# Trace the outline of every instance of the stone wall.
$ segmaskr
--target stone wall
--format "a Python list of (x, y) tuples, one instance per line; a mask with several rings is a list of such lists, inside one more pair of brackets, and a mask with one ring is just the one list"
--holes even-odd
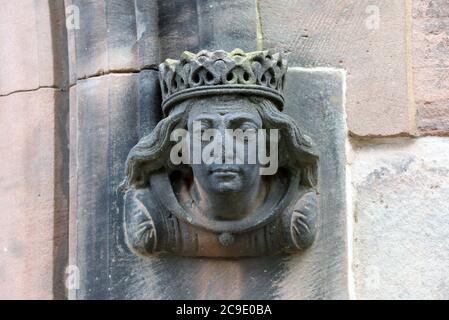
[(68, 129), (67, 122), (68, 112), (67, 45), (65, 28), (64, 5), (61, 1), (32, 0), (6, 1), (1, 0), (0, 5), (2, 16), (0, 23), (0, 116), (0, 150), (2, 157), (2, 165), (0, 169), (0, 298), (21, 298), (44, 299), (65, 298), (64, 271), (67, 264), (68, 210)]
[[(3, 217), (0, 221), (0, 298), (64, 298), (67, 294), (64, 285), (64, 266), (77, 262), (75, 244), (85, 239), (76, 238), (79, 218), (101, 211), (101, 201), (111, 198), (118, 179), (105, 180), (124, 169), (110, 163), (126, 155), (126, 148), (151, 129), (158, 115), (141, 112), (149, 105), (157, 105), (156, 64), (167, 57), (176, 58), (182, 50), (241, 48), (245, 50), (272, 48), (287, 51), (291, 67), (346, 69), (346, 104), (348, 143), (347, 154), (348, 192), (348, 295), (353, 298), (447, 298), (448, 232), (449, 209), (444, 201), (448, 188), (448, 171), (449, 95), (449, 4), (447, 0), (344, 0), (336, 1), (314, 0), (187, 0), (122, 1), (108, 0), (0, 0), (1, 17), (0, 22), (0, 146), (4, 159), (0, 174), (0, 210)], [(66, 22), (75, 12), (65, 8), (80, 9), (79, 28), (65, 29)], [(110, 223), (106, 216), (97, 215), (96, 223)], [(96, 189), (103, 198), (89, 198)], [(85, 154), (85, 148), (96, 149), (96, 154)], [(93, 164), (106, 171), (90, 171)]]
[(420, 134), (425, 135), (434, 135), (447, 136), (449, 131), (449, 54), (449, 2), (442, 0), (422, 0), (420, 1), (414, 1), (413, 10), (413, 50), (414, 90), (417, 109), (417, 124)]

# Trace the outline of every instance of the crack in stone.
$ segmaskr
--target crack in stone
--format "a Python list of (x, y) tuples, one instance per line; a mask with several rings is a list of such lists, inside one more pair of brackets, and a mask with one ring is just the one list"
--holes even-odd
[(104, 76), (116, 74), (126, 75), (127, 74), (138, 74), (143, 71), (158, 71), (158, 67), (155, 65), (150, 65), (146, 66), (141, 67), (143, 68), (137, 69), (132, 68), (118, 69), (114, 69), (105, 71), (101, 70), (95, 73), (88, 76), (86, 75), (82, 77), (77, 78), (75, 83), (71, 84), (70, 88), (74, 86), (75, 86), (78, 81), (83, 81)]
[(38, 86), (40, 87), (29, 89), (25, 89), (15, 90), (4, 94), (0, 94), (0, 97), (6, 97), (17, 93), (21, 93), (32, 92), (37, 91), (41, 89), (53, 89), (58, 90), (62, 92), (64, 92), (67, 90), (57, 86)]
[(67, 88), (63, 88), (56, 86), (40, 86), (36, 88), (26, 89), (22, 89), (16, 90), (2, 94), (0, 94), (0, 98), (9, 96), (17, 93), (21, 93), (32, 92), (37, 91), (41, 89), (53, 89), (58, 90), (62, 92), (66, 92), (68, 88), (74, 87), (78, 81), (82, 81), (94, 78), (105, 76), (112, 74), (138, 74), (143, 71), (147, 70), (152, 71), (158, 71), (158, 67), (154, 65), (147, 65), (149, 66), (144, 66), (140, 69), (135, 69), (131, 68), (127, 69), (120, 69), (104, 71), (101, 71), (91, 75), (77, 78), (75, 83), (71, 84)]

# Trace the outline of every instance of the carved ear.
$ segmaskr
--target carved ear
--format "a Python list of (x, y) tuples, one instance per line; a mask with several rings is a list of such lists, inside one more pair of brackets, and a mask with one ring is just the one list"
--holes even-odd
[(314, 242), (316, 235), (316, 223), (318, 211), (317, 199), (317, 195), (314, 190), (303, 195), (297, 202), (292, 211), (287, 214), (284, 224), (287, 237), (290, 244), (289, 247), (294, 250), (304, 250), (310, 247)]
[(136, 191), (130, 188), (125, 196), (124, 225), (126, 237), (126, 241), (129, 248), (134, 252), (141, 255), (148, 255), (153, 253), (156, 251), (157, 243), (157, 237), (155, 224), (147, 208), (139, 199), (138, 194), (148, 192), (147, 190), (143, 191)]

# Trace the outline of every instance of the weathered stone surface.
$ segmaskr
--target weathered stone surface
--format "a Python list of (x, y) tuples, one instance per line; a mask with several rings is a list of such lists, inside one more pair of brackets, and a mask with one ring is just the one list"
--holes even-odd
[[(68, 40), (75, 42), (75, 58), (70, 60), (76, 64), (71, 65), (71, 71), (76, 74), (75, 78), (77, 79), (89, 77), (98, 74), (109, 72), (108, 31), (106, 2), (90, 0), (86, 1), (79, 1), (73, 0), (70, 4), (79, 8), (80, 20), (79, 29), (71, 34), (75, 37)], [(127, 51), (127, 55), (122, 57), (115, 58), (112, 53), (112, 60), (116, 60), (120, 59), (123, 64), (121, 67), (125, 69), (135, 68), (135, 57), (136, 53), (130, 47), (130, 43), (122, 43), (123, 51)], [(115, 22), (120, 25), (120, 22), (126, 20), (126, 16), (119, 20)], [(133, 31), (124, 29), (122, 32), (128, 34)], [(129, 6), (131, 1), (127, 1), (124, 7)], [(121, 52), (116, 52), (119, 56)]]
[[(238, 47), (244, 50), (255, 50), (257, 46), (257, 35), (256, 3), (250, 0), (240, 0), (231, 2), (195, 0), (182, 1), (176, 0), (151, 1), (117, 0), (106, 1), (86, 0), (65, 0), (66, 5), (79, 7), (80, 21), (79, 29), (68, 29), (71, 69), (70, 83), (74, 84), (76, 80), (113, 72), (135, 72), (142, 69), (155, 67), (166, 57), (176, 57), (185, 50), (196, 51), (203, 49), (218, 49), (231, 50)], [(73, 15), (74, 11), (69, 11), (69, 16)]]
[(413, 17), (413, 33), (414, 67), (415, 95), (418, 113), (418, 128), (421, 134), (442, 135), (449, 135), (449, 80), (448, 76), (449, 70), (449, 7), (447, 1), (441, 0), (419, 0), (413, 2), (414, 6)]
[(352, 171), (355, 200), (354, 267), (356, 283), (356, 297), (362, 299), (449, 299), (449, 284), (447, 273), (449, 266), (449, 207), (448, 203), (449, 189), (449, 140), (445, 138), (436, 138), (430, 137), (413, 140), (404, 139), (389, 141), (381, 141), (356, 147)]
[[(282, 49), (290, 53), (289, 60), (291, 66), (329, 66), (346, 68), (348, 72), (347, 99), (348, 128), (352, 134), (360, 136), (385, 136), (411, 133), (415, 119), (411, 116), (407, 94), (407, 77), (406, 38), (405, 34), (406, 16), (405, 1), (373, 0), (356, 1), (296, 0), (289, 1), (261, 0), (259, 3), (264, 47)], [(376, 23), (376, 12), (378, 16), (378, 27)]]
[(0, 59), (1, 63), (0, 74), (0, 95), (5, 95), (16, 91), (31, 90), (41, 87), (63, 87), (66, 83), (66, 44), (64, 12), (63, 0), (52, 1), (48, 0), (36, 1), (31, 0), (15, 1), (1, 0), (0, 5), (0, 10), (2, 14), (0, 21)]
[[(124, 72), (135, 71), (155, 65), (159, 62), (158, 17), (157, 3), (153, 1), (139, 1), (129, 0), (123, 1), (65, 0), (66, 6), (75, 6), (79, 9), (80, 19), (79, 29), (69, 29), (69, 49), (71, 65), (71, 84), (75, 83), (76, 79), (81, 79), (111, 72)], [(70, 14), (74, 14), (73, 10)]]
[(157, 74), (155, 71), (143, 71), (139, 74), (109, 75), (81, 81), (71, 89), (71, 140), (72, 142), (70, 171), (71, 201), (71, 230), (73, 235), (70, 240), (71, 262), (80, 268), (82, 296), (71, 293), (71, 298), (80, 297), (107, 297), (112, 279), (107, 271), (112, 267), (111, 254), (115, 249), (122, 250), (124, 248), (115, 248), (115, 237), (122, 237), (119, 232), (108, 233), (112, 230), (120, 230), (122, 221), (117, 212), (121, 202), (116, 193), (117, 189), (123, 178), (123, 164), (130, 147), (136, 143), (140, 133), (148, 131), (152, 114), (150, 103), (159, 97), (159, 92), (153, 92)]
[(220, 49), (228, 51), (239, 48), (245, 51), (253, 51), (257, 49), (257, 15), (256, 2), (251, 0), (222, 1), (218, 0), (211, 1), (207, 0), (197, 0), (198, 12), (198, 28), (200, 49), (206, 49), (213, 50)]
[(136, 29), (137, 34), (138, 58), (138, 65), (140, 69), (154, 65), (155, 61), (158, 62), (160, 58), (159, 45), (159, 31), (158, 26), (159, 20), (157, 2), (155, 1), (135, 1)]
[(251, 0), (224, 1), (216, 0), (159, 0), (159, 26), (161, 49), (161, 57), (175, 59), (185, 50), (196, 52), (203, 49), (214, 50), (221, 49), (229, 51), (239, 48), (245, 51), (252, 51), (257, 49), (257, 31), (256, 2)]
[(280, 298), (293, 299), (344, 299), (348, 297), (346, 222), (346, 172), (345, 168), (346, 158), (345, 149), (346, 133), (347, 129), (344, 119), (344, 84), (346, 80), (344, 72), (340, 70), (333, 70), (290, 68), (286, 79), (287, 85), (285, 90), (286, 102), (286, 112), (296, 119), (304, 129), (313, 139), (319, 151), (320, 161), (319, 175), (320, 213), (318, 220), (318, 232), (316, 243), (302, 255), (300, 254), (286, 260), (284, 277), (278, 284)]
[[(72, 176), (76, 183), (76, 192), (73, 196), (77, 224), (76, 254), (76, 263), (81, 270), (81, 287), (73, 297), (82, 298), (150, 298), (161, 299), (244, 298), (249, 299), (268, 298), (347, 298), (347, 281), (345, 199), (345, 157), (344, 152), (345, 136), (342, 89), (343, 85), (343, 75), (340, 71), (319, 72), (292, 69), (288, 76), (286, 92), (287, 102), (286, 111), (300, 122), (317, 142), (321, 155), (321, 214), (319, 218), (318, 239), (307, 253), (298, 255), (231, 260), (221, 259), (197, 259), (163, 256), (142, 259), (130, 251), (125, 243), (123, 225), (122, 200), (116, 189), (124, 177), (124, 162), (129, 149), (136, 143), (139, 136), (138, 123), (142, 121), (153, 121), (147, 128), (151, 128), (155, 123), (156, 112), (160, 112), (160, 102), (150, 102), (155, 86), (148, 86), (152, 77), (137, 82), (137, 75), (111, 75), (78, 82), (75, 94), (77, 106), (70, 106), (77, 114), (72, 114), (73, 136), (77, 136), (76, 159), (72, 166)], [(154, 111), (154, 116), (145, 118), (140, 115)], [(140, 90), (139, 101), (135, 98)], [(335, 181), (331, 185), (325, 181)]]
[(65, 134), (65, 120), (64, 116), (65, 102), (64, 93), (51, 89), (42, 89), (32, 92), (18, 93), (5, 97), (0, 97), (0, 151), (3, 160), (0, 170), (0, 211), (2, 215), (0, 222), (0, 299), (43, 299), (62, 298), (65, 290), (63, 281), (65, 264), (67, 231), (66, 226), (68, 197), (64, 165), (67, 161), (67, 138)]

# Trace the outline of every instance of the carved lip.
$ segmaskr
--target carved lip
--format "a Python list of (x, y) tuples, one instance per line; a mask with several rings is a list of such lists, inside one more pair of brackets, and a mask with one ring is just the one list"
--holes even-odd
[(219, 171), (220, 172), (214, 172), (212, 173), (213, 177), (217, 178), (223, 181), (230, 181), (234, 179), (240, 175), (236, 172), (232, 171), (227, 171), (223, 172)]
[(215, 166), (217, 167), (213, 167), (208, 171), (212, 174), (221, 175), (235, 175), (240, 173), (241, 171), (242, 170), (237, 167), (223, 166)]

